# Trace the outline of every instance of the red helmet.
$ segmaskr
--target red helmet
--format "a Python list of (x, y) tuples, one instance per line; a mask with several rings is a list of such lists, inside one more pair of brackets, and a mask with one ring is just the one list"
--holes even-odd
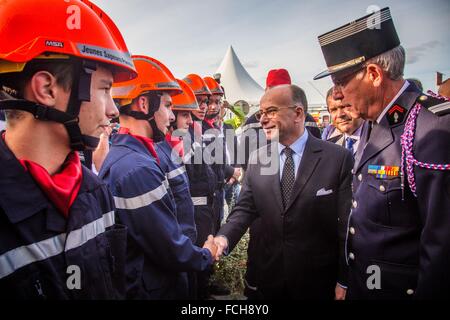
[(122, 36), (112, 20), (98, 7), (87, 0), (73, 0), (69, 2), (58, 0), (15, 0), (13, 1), (1, 1), (0, 6), (0, 58), (1, 64), (0, 73), (15, 71), (22, 71), (25, 63), (38, 57), (45, 58), (45, 54), (50, 52), (65, 55), (75, 56), (84, 59), (98, 61), (114, 67), (114, 75), (115, 81), (125, 81), (137, 76), (132, 60)]
[(198, 75), (196, 74), (189, 74), (183, 79), (191, 88), (196, 96), (199, 95), (206, 95), (210, 96), (212, 94), (204, 80)]
[(112, 20), (99, 8), (88, 0), (72, 0), (68, 1), (56, 0), (10, 0), (0, 2), (0, 74), (22, 72), (28, 62), (37, 59), (47, 59), (70, 60), (74, 65), (73, 83), (74, 85), (66, 112), (21, 99), (11, 99), (0, 101), (0, 109), (15, 109), (30, 112), (39, 120), (52, 121), (64, 124), (70, 139), (70, 145), (73, 150), (81, 150), (87, 147), (95, 148), (98, 143), (99, 138), (82, 135), (78, 122), (81, 103), (90, 100), (90, 91), (91, 75), (96, 69), (98, 63), (110, 68), (114, 76), (114, 81), (125, 81), (135, 78), (137, 74), (129, 53), (122, 36)]
[(180, 94), (182, 90), (170, 70), (161, 62), (151, 57), (140, 55), (133, 55), (132, 58), (135, 66), (138, 72), (138, 77), (129, 81), (119, 83), (113, 85), (113, 98), (117, 100), (120, 106), (131, 104), (132, 100), (150, 91), (168, 92), (171, 95)]
[(189, 111), (198, 110), (199, 108), (195, 95), (192, 89), (182, 80), (176, 79), (176, 80), (180, 86), (183, 91), (183, 92), (180, 93), (172, 97), (172, 101), (173, 105), (172, 110), (181, 111)]
[(220, 85), (216, 80), (211, 77), (207, 76), (208, 77), (204, 77), (203, 79), (211, 92), (214, 95), (219, 95), (223, 96), (224, 94), (224, 93), (221, 86)]

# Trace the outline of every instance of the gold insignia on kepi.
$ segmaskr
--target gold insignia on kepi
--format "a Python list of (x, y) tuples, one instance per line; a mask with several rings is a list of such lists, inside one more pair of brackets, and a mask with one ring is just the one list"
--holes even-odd
[(387, 119), (390, 125), (397, 125), (403, 122), (406, 113), (406, 109), (397, 104), (395, 104), (390, 108), (386, 114)]
[(368, 168), (368, 174), (373, 175), (378, 179), (383, 179), (390, 178), (399, 177), (400, 168), (398, 166), (394, 166), (374, 165), (369, 165)]
[(395, 28), (389, 8), (386, 7), (378, 11), (373, 12), (365, 16), (319, 36), (318, 39), (327, 65), (327, 69), (314, 77), (315, 80), (348, 69), (357, 67), (366, 61), (372, 58), (390, 50), (400, 45), (400, 41)]

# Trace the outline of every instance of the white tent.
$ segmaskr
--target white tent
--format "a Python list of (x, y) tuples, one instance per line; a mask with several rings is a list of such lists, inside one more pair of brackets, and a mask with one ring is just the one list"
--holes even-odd
[(225, 89), (227, 101), (232, 104), (239, 100), (245, 100), (252, 106), (258, 106), (260, 99), (264, 93), (264, 89), (251, 77), (241, 63), (232, 46), (229, 47), (219, 67), (216, 72), (221, 74), (221, 84)]

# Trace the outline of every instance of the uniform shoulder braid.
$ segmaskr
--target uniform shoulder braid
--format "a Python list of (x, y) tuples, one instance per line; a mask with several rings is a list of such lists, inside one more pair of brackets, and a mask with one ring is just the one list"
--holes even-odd
[(417, 100), (422, 106), (430, 111), (439, 117), (446, 115), (450, 113), (450, 99), (436, 94), (429, 89), (426, 94), (420, 95)]
[[(419, 96), (414, 107), (412, 108), (407, 117), (400, 143), (402, 148), (401, 167), (401, 172), (402, 178), (406, 175), (412, 193), (417, 197), (416, 192), (416, 185), (414, 171), (415, 166), (431, 170), (450, 171), (450, 164), (446, 163), (442, 164), (427, 163), (419, 161), (414, 157), (413, 148), (416, 128), (417, 118), (422, 108), (426, 108), (438, 116), (443, 116), (444, 114), (448, 114), (448, 99), (437, 95), (430, 91), (427, 92), (433, 96), (423, 95)], [(447, 112), (443, 106), (439, 112), (435, 107), (443, 105), (441, 104), (447, 104)], [(432, 103), (437, 100), (442, 103), (439, 104)], [(430, 104), (429, 100), (434, 100)], [(431, 109), (436, 110), (436, 112), (432, 111)]]

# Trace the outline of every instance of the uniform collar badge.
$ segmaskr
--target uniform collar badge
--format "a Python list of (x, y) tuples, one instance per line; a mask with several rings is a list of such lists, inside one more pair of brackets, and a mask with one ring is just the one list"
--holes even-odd
[(406, 109), (401, 106), (397, 104), (394, 104), (388, 111), (386, 115), (388, 121), (391, 127), (392, 126), (397, 125), (402, 123), (405, 117), (406, 113)]

